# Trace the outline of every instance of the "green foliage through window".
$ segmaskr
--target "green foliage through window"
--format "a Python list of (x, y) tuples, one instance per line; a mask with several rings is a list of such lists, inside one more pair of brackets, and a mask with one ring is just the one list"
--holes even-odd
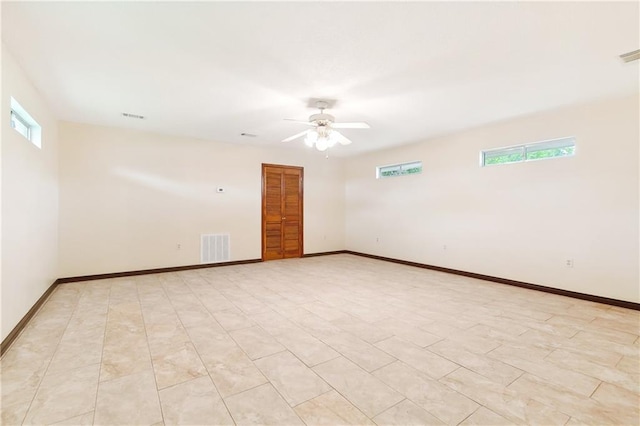
[(482, 153), (482, 166), (511, 163), (543, 159), (571, 156), (575, 155), (575, 138), (571, 137), (548, 141), (546, 141), (513, 147), (484, 151)]
[(422, 172), (422, 164), (421, 160), (416, 162), (405, 163), (386, 166), (381, 166), (377, 167), (377, 178), (384, 178), (388, 177), (406, 175), (413, 174), (417, 174)]
[(531, 160), (538, 159), (556, 157), (569, 156), (574, 155), (575, 151), (575, 146), (570, 146), (563, 148), (553, 148), (541, 150), (533, 151), (527, 151), (527, 160)]

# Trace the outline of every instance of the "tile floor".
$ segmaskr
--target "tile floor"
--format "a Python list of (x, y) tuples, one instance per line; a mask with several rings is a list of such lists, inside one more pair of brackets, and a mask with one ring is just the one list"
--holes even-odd
[(640, 312), (348, 255), (326, 256), (60, 285), (1, 361), (2, 424), (152, 425), (169, 424), (380, 425), (455, 424), (469, 425), (532, 424), (639, 425)]

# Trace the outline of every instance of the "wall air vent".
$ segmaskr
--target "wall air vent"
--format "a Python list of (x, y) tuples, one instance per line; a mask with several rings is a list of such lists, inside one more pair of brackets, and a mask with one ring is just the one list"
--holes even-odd
[(214, 263), (230, 261), (230, 234), (201, 234), (201, 264), (210, 263)]
[(123, 111), (122, 116), (123, 116), (127, 118), (139, 119), (141, 120), (145, 118), (144, 116), (140, 115), (133, 114), (129, 113), (124, 113)]
[(241, 133), (241, 136), (250, 137), (256, 137), (257, 135), (249, 133)]
[(633, 51), (620, 55), (620, 58), (626, 63), (636, 61), (640, 59), (640, 49)]

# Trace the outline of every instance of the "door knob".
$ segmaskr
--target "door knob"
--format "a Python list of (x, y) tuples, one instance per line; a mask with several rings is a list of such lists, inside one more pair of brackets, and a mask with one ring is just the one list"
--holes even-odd
[(286, 220), (286, 217), (282, 217), (282, 220)]

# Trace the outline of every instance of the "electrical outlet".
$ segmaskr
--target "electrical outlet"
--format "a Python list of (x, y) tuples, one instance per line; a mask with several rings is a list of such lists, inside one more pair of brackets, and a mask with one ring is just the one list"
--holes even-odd
[(443, 245), (443, 250), (447, 250), (447, 245)]
[(573, 268), (574, 266), (574, 260), (572, 259), (566, 259), (565, 264), (566, 267), (569, 268)]
[(376, 237), (376, 243), (379, 243), (379, 237)]
[(178, 250), (181, 250), (181, 245), (179, 242), (176, 246), (177, 251)]

